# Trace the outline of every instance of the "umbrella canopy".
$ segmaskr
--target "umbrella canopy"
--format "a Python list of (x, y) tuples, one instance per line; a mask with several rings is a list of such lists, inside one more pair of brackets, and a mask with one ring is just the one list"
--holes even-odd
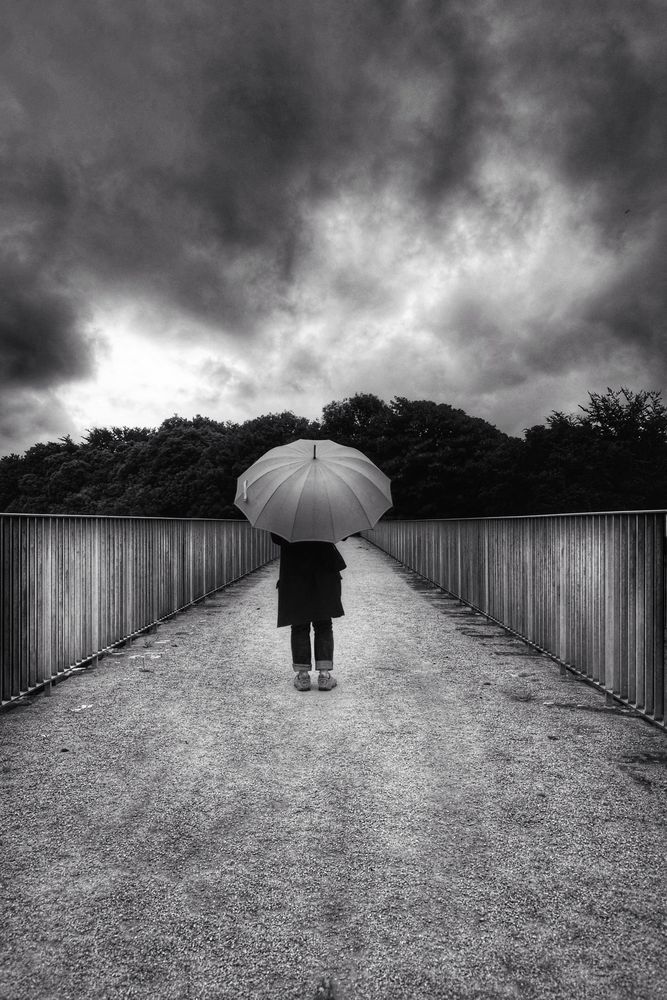
[(392, 506), (390, 479), (360, 451), (328, 440), (301, 440), (269, 450), (238, 478), (235, 504), (255, 527), (271, 531), (290, 541), (338, 541), (356, 532), (373, 527), (383, 513)]

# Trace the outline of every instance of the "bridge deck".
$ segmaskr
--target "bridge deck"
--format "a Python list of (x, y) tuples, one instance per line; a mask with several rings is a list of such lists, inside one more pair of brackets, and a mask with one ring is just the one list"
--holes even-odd
[(667, 757), (666, 735), (625, 711), (608, 709), (598, 692), (560, 673), (558, 666), (408, 573), (367, 543), (353, 538), (340, 546), (348, 563), (343, 588), (347, 616), (335, 623), (337, 690), (299, 694), (292, 686), (288, 630), (275, 629), (275, 564), (235, 584), (210, 602), (173, 619), (144, 641), (1, 717), (5, 845), (2, 850), (4, 909), (0, 995), (3, 1000), (312, 998), (322, 977), (333, 977), (336, 998), (408, 998), (665, 998)]

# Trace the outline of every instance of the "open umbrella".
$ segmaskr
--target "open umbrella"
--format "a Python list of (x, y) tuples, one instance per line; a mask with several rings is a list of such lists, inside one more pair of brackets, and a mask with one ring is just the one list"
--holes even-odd
[(390, 482), (387, 476), (360, 451), (328, 440), (301, 440), (269, 450), (238, 478), (235, 504), (255, 527), (271, 531), (290, 541), (338, 541), (356, 532), (373, 527), (384, 512), (392, 506)]

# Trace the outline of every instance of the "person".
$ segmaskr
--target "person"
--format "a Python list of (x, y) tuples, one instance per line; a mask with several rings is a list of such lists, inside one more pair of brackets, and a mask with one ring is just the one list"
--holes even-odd
[(310, 672), (312, 668), (311, 645), (311, 625), (313, 630), (315, 669), (318, 673), (318, 691), (330, 691), (337, 685), (336, 679), (332, 676), (334, 644), (332, 619), (343, 616), (344, 610), (341, 601), (341, 573), (347, 566), (335, 543), (318, 541), (290, 542), (272, 532), (273, 542), (280, 546), (280, 566), (278, 583), (278, 628), (291, 626), (291, 649), (294, 673), (294, 686), (300, 691), (308, 691), (311, 687)]

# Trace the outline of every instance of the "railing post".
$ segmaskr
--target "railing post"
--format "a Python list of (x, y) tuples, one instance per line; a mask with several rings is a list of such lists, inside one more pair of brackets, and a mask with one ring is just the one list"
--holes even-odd
[(43, 617), (41, 622), (43, 658), (42, 665), (42, 681), (45, 686), (46, 693), (50, 694), (53, 658), (53, 621), (54, 575), (53, 560), (54, 550), (53, 532), (54, 524), (51, 518), (47, 518), (43, 523), (44, 534), (42, 564)]

